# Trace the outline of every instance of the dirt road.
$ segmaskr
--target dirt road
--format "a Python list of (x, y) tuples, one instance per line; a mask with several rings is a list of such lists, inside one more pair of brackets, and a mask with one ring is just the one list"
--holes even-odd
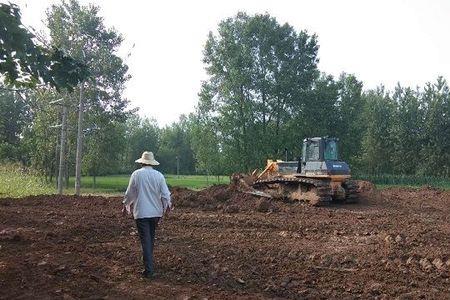
[(414, 299), (419, 298), (450, 299), (450, 193), (429, 188), (417, 189), (391, 189), (371, 194), (359, 204), (324, 207), (311, 207), (298, 203), (269, 202), (231, 191), (226, 187), (220, 186), (198, 193), (182, 189), (173, 189), (174, 200), (177, 207), (171, 216), (160, 224), (157, 235), (155, 258), (159, 275), (153, 282), (139, 278), (141, 267), (140, 250), (133, 220), (120, 217), (120, 198), (39, 196), (20, 199), (0, 199), (0, 299), (42, 299), (105, 298), (166, 299), (203, 299), (344, 298), (385, 298)]

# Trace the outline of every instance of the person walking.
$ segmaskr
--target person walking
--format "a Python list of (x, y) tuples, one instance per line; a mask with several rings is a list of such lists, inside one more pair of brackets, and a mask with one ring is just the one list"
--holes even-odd
[(146, 278), (150, 278), (154, 277), (153, 251), (156, 226), (165, 213), (167, 215), (172, 208), (170, 193), (164, 177), (161, 173), (152, 168), (160, 163), (156, 161), (152, 152), (145, 151), (140, 158), (134, 162), (141, 164), (141, 168), (133, 172), (130, 178), (129, 184), (124, 196), (122, 212), (125, 216), (132, 211), (136, 224), (142, 248), (143, 256), (144, 270), (141, 275)]

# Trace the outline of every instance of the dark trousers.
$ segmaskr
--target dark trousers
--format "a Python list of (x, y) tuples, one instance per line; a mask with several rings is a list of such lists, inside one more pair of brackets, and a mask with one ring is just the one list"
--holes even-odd
[(153, 265), (153, 250), (154, 246), (155, 232), (159, 219), (160, 218), (154, 217), (156, 218), (144, 218), (136, 219), (136, 224), (142, 247), (143, 255), (143, 261), (145, 270), (147, 273), (152, 274), (154, 270)]

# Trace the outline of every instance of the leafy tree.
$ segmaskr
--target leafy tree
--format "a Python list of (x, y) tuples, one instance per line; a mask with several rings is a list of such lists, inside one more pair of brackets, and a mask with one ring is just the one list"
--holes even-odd
[(75, 0), (68, 0), (52, 6), (47, 15), (47, 21), (50, 32), (51, 42), (74, 57), (84, 62), (92, 76), (92, 80), (86, 82), (84, 96), (88, 101), (86, 110), (98, 110), (113, 117), (124, 117), (123, 112), (129, 103), (122, 96), (126, 81), (130, 78), (127, 74), (128, 68), (117, 54), (118, 49), (124, 38), (113, 29), (104, 27), (103, 18), (99, 16), (99, 7), (94, 5), (82, 6)]
[(0, 3), (0, 39), (1, 43), (0, 52), (0, 74), (3, 75), (1, 79), (4, 83), (19, 86), (33, 87), (38, 83), (46, 83), (58, 89), (63, 88), (70, 90), (76, 85), (87, 77), (88, 73), (85, 65), (79, 61), (74, 59), (59, 48), (54, 46), (40, 45), (36, 43), (36, 37), (22, 24), (20, 10), (18, 6), (14, 4), (10, 4)]
[[(128, 78), (127, 67), (117, 55), (117, 50), (123, 38), (115, 30), (104, 27), (102, 18), (98, 15), (99, 11), (98, 7), (92, 6), (81, 6), (75, 1), (64, 1), (52, 6), (47, 15), (47, 23), (49, 27), (51, 40), (47, 43), (54, 45), (72, 57), (83, 61), (92, 77), (84, 81), (84, 94), (87, 113), (84, 120), (84, 133), (88, 137), (85, 143), (85, 151), (88, 156), (84, 162), (97, 162), (96, 167), (84, 166), (84, 171), (93, 174), (104, 174), (110, 172), (118, 172), (123, 164), (122, 157), (116, 158), (116, 153), (123, 154), (122, 145), (125, 139), (122, 128), (129, 113), (125, 111), (128, 101), (121, 96)], [(80, 85), (73, 88), (74, 93), (68, 93), (63, 90), (56, 91), (49, 88), (39, 87), (30, 93), (30, 104), (32, 115), (32, 119), (22, 141), (26, 148), (33, 165), (51, 178), (54, 172), (57, 155), (56, 148), (60, 129), (52, 127), (61, 123), (59, 115), (60, 107), (49, 105), (53, 101), (62, 98), (69, 109), (68, 122), (67, 166), (69, 171), (66, 176), (74, 171), (77, 113), (76, 108), (78, 101)], [(110, 162), (115, 166), (94, 159), (93, 155), (103, 150), (102, 157), (111, 156)], [(114, 141), (109, 140), (109, 135), (114, 136)]]
[(193, 174), (195, 171), (195, 163), (194, 156), (190, 142), (190, 124), (186, 117), (182, 115), (179, 121), (163, 128), (160, 135), (160, 143), (157, 156), (161, 164), (161, 168), (165, 173), (177, 174), (177, 162), (178, 160), (180, 174)]
[(392, 169), (391, 159), (392, 149), (391, 132), (393, 115), (392, 114), (395, 106), (391, 98), (387, 92), (386, 93), (383, 86), (374, 91), (368, 91), (364, 96), (366, 104), (364, 111), (364, 116), (367, 126), (363, 137), (362, 146), (363, 153), (362, 156), (362, 165), (364, 169), (371, 174), (377, 174), (390, 173)]
[(23, 95), (7, 90), (0, 90), (0, 160), (20, 160), (24, 161), (26, 157), (23, 157), (24, 151), (21, 144), (21, 136), (26, 128), (28, 122), (30, 121), (31, 115), (29, 104)]
[(332, 76), (323, 74), (322, 76), (315, 81), (312, 89), (306, 93), (304, 101), (295, 121), (297, 124), (299, 132), (305, 137), (320, 136), (334, 136), (336, 133), (338, 118), (338, 113), (336, 107), (336, 100), (337, 102), (339, 92), (337, 83), (334, 80)]
[(135, 160), (141, 156), (144, 151), (152, 151), (155, 155), (159, 150), (160, 130), (155, 120), (146, 118), (143, 119), (136, 115), (129, 117), (126, 123), (126, 151), (123, 169), (126, 172), (133, 171), (136, 165)]
[(119, 173), (121, 171), (122, 155), (126, 147), (126, 140), (123, 138), (125, 133), (125, 127), (123, 123), (115, 121), (111, 122), (106, 116), (100, 116), (97, 123), (98, 127), (88, 129), (86, 135), (86, 144), (90, 146), (86, 150), (83, 160), (83, 169), (85, 174), (90, 175), (94, 177), (94, 186), (96, 182), (96, 176), (102, 175), (115, 174)]
[[(127, 74), (128, 68), (123, 61), (116, 53), (124, 38), (113, 29), (104, 27), (102, 18), (99, 14), (99, 7), (93, 5), (83, 6), (75, 0), (68, 0), (54, 5), (47, 11), (47, 22), (50, 32), (51, 43), (62, 49), (67, 53), (86, 64), (89, 72), (93, 77), (83, 82), (84, 89), (82, 96), (85, 100), (85, 110), (89, 113), (85, 115), (83, 127), (89, 135), (84, 144), (84, 149), (90, 151), (89, 155), (95, 153), (94, 149), (101, 149), (114, 150), (106, 146), (111, 142), (100, 130), (112, 131), (117, 129), (115, 122), (125, 123), (128, 114), (125, 110), (129, 101), (122, 97), (126, 81), (130, 78)], [(73, 151), (77, 140), (73, 129), (69, 134), (69, 159), (74, 159)], [(81, 85), (75, 88), (75, 93), (65, 96), (67, 103), (72, 104), (78, 103)], [(77, 114), (76, 110), (70, 110), (69, 121), (69, 127), (76, 128), (73, 124), (77, 123)], [(101, 169), (96, 168), (96, 172), (105, 172), (112, 169), (105, 166)], [(98, 145), (103, 142), (105, 145)], [(71, 162), (69, 167), (73, 167)]]
[(423, 146), (421, 150), (420, 172), (424, 174), (430, 174), (440, 176), (450, 177), (450, 92), (449, 87), (445, 79), (440, 76), (435, 84), (429, 83), (425, 86), (423, 96), (424, 114)]
[(59, 142), (59, 138), (60, 128), (54, 126), (60, 123), (60, 117), (61, 107), (48, 104), (52, 101), (58, 100), (60, 95), (52, 89), (38, 89), (29, 94), (30, 111), (32, 118), (28, 124), (28, 126), (24, 132), (22, 143), (24, 148), (26, 148), (29, 161), (34, 168), (44, 174), (46, 178), (52, 181), (54, 175), (56, 175), (58, 157), (59, 153), (57, 149)]
[(363, 117), (363, 112), (365, 104), (362, 94), (363, 83), (360, 81), (353, 75), (342, 73), (337, 84), (339, 89), (338, 94), (337, 107), (338, 119), (336, 122), (336, 135), (340, 140), (339, 144), (340, 148), (340, 155), (343, 160), (349, 163), (351, 167), (359, 167), (358, 163), (360, 162), (362, 154), (362, 142), (365, 129), (365, 123)]
[(419, 168), (420, 162), (420, 149), (422, 148), (423, 116), (423, 111), (421, 107), (420, 93), (415, 91), (410, 88), (404, 88), (399, 85), (397, 85), (392, 96), (396, 106), (393, 112), (392, 132), (393, 148), (392, 158), (393, 168), (393, 172), (397, 174), (415, 174)]
[(231, 168), (235, 170), (247, 170), (253, 166), (262, 164), (268, 156), (279, 154), (286, 146), (286, 130), (289, 122), (294, 114), (300, 114), (303, 100), (302, 96), (311, 89), (314, 79), (318, 76), (317, 65), (317, 52), (318, 48), (316, 38), (303, 31), (298, 33), (288, 24), (281, 25), (267, 14), (250, 16), (239, 12), (235, 17), (224, 20), (219, 25), (217, 37), (210, 32), (204, 51), (204, 60), (209, 78), (202, 86), (199, 106), (209, 109), (203, 109), (204, 113), (216, 116), (220, 131), (220, 147)]
[(190, 134), (192, 148), (196, 163), (196, 171), (200, 173), (205, 173), (208, 175), (218, 175), (225, 174), (225, 172), (232, 172), (232, 170), (228, 170), (227, 166), (224, 162), (223, 152), (220, 146), (221, 137), (220, 136), (220, 130), (216, 119), (208, 117), (209, 116), (199, 113), (196, 115), (190, 115), (191, 123), (191, 136)]

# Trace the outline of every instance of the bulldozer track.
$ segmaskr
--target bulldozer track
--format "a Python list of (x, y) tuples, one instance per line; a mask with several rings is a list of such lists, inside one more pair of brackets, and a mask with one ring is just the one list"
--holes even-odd
[(273, 177), (275, 178), (257, 180), (253, 184), (254, 188), (260, 187), (264, 185), (277, 184), (307, 184), (315, 187), (316, 193), (319, 198), (318, 200), (313, 202), (309, 201), (312, 205), (320, 205), (328, 203), (332, 201), (332, 192), (330, 183), (330, 179), (317, 179), (302, 177)]
[(313, 185), (317, 187), (322, 187), (331, 185), (330, 184), (330, 180), (328, 179), (317, 179), (302, 177), (294, 177), (288, 178), (280, 177), (276, 177), (274, 178), (257, 180), (253, 185), (263, 184), (280, 183), (305, 183)]
[[(257, 188), (265, 185), (267, 186), (271, 184), (306, 184), (314, 186), (319, 197), (319, 201), (313, 205), (319, 205), (331, 202), (333, 193), (331, 186), (331, 180), (327, 179), (318, 179), (302, 177), (273, 177), (275, 178), (263, 179), (258, 180), (253, 183), (253, 187)], [(352, 180), (347, 180), (342, 185), (346, 192), (345, 203), (354, 203), (358, 202), (359, 196), (358, 187), (356, 183)]]
[(354, 203), (358, 202), (359, 198), (359, 193), (358, 186), (356, 182), (352, 180), (348, 180), (343, 183), (343, 186), (346, 191), (346, 195), (345, 203)]

